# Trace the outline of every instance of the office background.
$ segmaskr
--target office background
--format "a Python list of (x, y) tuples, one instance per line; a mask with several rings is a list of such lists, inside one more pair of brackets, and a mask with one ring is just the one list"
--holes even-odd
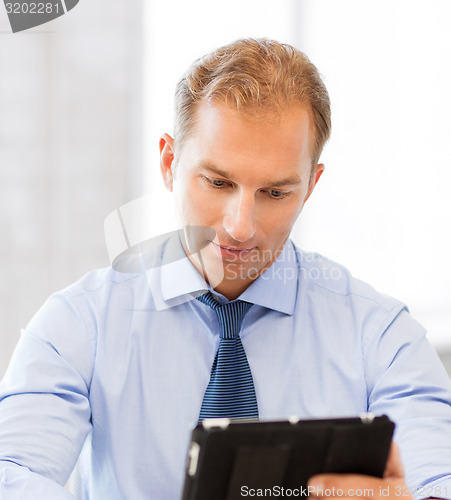
[(158, 169), (158, 137), (164, 132), (172, 132), (172, 95), (176, 80), (192, 60), (210, 50), (239, 37), (265, 36), (292, 43), (306, 52), (323, 75), (332, 99), (333, 135), (322, 156), (327, 169), (292, 234), (295, 241), (305, 248), (319, 252), (347, 266), (356, 276), (368, 281), (379, 290), (407, 302), (413, 315), (428, 328), (428, 334), (451, 372), (451, 198), (451, 96), (451, 35), (448, 26), (451, 10), (448, 0), (389, 0), (361, 2), (357, 0), (255, 0), (212, 3), (204, 0), (158, 2), (153, 0), (83, 0), (65, 16), (27, 32), (11, 34), (5, 10), (0, 7), (0, 376), (4, 371), (22, 329), (46, 298), (93, 268), (109, 264), (103, 229), (104, 218), (120, 205), (144, 195), (151, 195), (150, 217), (156, 235), (173, 227), (170, 195), (164, 192)]

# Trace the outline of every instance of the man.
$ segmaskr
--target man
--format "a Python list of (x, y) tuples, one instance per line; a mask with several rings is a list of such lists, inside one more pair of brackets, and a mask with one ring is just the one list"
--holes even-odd
[[(443, 368), (426, 339), (424, 329), (411, 318), (405, 306), (351, 277), (346, 269), (317, 255), (302, 252), (288, 239), (291, 228), (325, 169), (318, 159), (330, 132), (329, 96), (314, 66), (297, 49), (268, 40), (242, 40), (220, 49), (195, 62), (177, 85), (174, 139), (165, 133), (160, 142), (161, 166), (165, 186), (173, 192), (180, 224), (185, 229), (202, 227), (195, 246), (187, 239), (170, 238), (153, 251), (154, 265), (142, 272), (122, 273), (110, 269), (95, 271), (65, 290), (52, 296), (26, 327), (0, 391), (0, 491), (4, 498), (72, 498), (63, 488), (87, 436), (80, 462), (84, 498), (173, 500), (180, 497), (190, 426), (204, 415), (229, 412), (231, 417), (242, 414), (236, 393), (226, 408), (218, 394), (218, 373), (226, 319), (218, 311), (236, 305), (244, 309), (233, 349), (240, 353), (247, 400), (252, 402), (250, 413), (261, 418), (308, 417), (351, 415), (369, 411), (388, 414), (397, 424), (396, 436), (402, 457), (393, 446), (384, 479), (350, 475), (330, 475), (311, 478), (320, 498), (334, 487), (354, 497), (356, 490), (371, 488), (375, 497), (451, 497), (451, 386)], [(186, 257), (165, 266), (174, 249)]]

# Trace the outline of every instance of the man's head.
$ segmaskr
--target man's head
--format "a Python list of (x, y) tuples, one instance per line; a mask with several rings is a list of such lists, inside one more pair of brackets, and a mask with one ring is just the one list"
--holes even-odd
[(200, 103), (207, 101), (217, 102), (256, 118), (264, 119), (268, 114), (281, 115), (285, 110), (300, 105), (311, 113), (313, 141), (311, 155), (313, 168), (318, 163), (321, 152), (330, 135), (331, 121), (330, 102), (328, 92), (316, 68), (302, 52), (289, 45), (266, 39), (243, 39), (220, 48), (195, 61), (179, 81), (176, 88), (175, 101), (174, 147), (176, 152), (181, 148), (185, 139), (194, 128), (196, 120), (196, 112)]
[(266, 40), (243, 40), (222, 48), (196, 62), (178, 84), (176, 95), (175, 139), (166, 134), (160, 139), (161, 167), (166, 186), (174, 192), (179, 221), (182, 226), (206, 226), (215, 229), (216, 239), (206, 243), (201, 260), (190, 256), (193, 263), (206, 278), (216, 283), (219, 277), (224, 280), (215, 288), (230, 299), (242, 293), (280, 254), (296, 219), (324, 169), (317, 161), (330, 132), (330, 114), (328, 94), (315, 68), (302, 53), (289, 46)]

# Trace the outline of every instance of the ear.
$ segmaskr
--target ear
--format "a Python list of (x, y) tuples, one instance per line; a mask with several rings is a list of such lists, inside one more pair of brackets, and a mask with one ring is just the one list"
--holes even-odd
[(310, 196), (319, 179), (323, 173), (325, 169), (325, 168), (324, 164), (320, 164), (316, 165), (314, 173), (311, 181), (309, 186), (307, 194), (304, 200), (304, 204)]
[(172, 192), (173, 182), (173, 172), (174, 150), (173, 143), (174, 141), (172, 137), (165, 133), (160, 139), (159, 145), (160, 153), (160, 168), (164, 183), (167, 189)]

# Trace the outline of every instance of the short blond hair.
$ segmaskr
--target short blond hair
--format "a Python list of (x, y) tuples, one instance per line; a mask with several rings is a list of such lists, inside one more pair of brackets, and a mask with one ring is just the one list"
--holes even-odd
[(254, 39), (250, 38), (235, 41), (214, 51), (195, 61), (178, 82), (175, 94), (174, 144), (176, 152), (195, 125), (196, 110), (199, 103), (207, 101), (215, 101), (226, 104), (230, 108), (256, 116), (269, 113), (280, 114), (289, 107), (296, 104), (306, 106), (312, 117), (314, 133), (312, 149), (312, 166), (317, 164), (323, 148), (330, 135), (331, 125), (330, 99), (326, 88), (317, 69), (302, 52), (290, 45), (267, 39)]

